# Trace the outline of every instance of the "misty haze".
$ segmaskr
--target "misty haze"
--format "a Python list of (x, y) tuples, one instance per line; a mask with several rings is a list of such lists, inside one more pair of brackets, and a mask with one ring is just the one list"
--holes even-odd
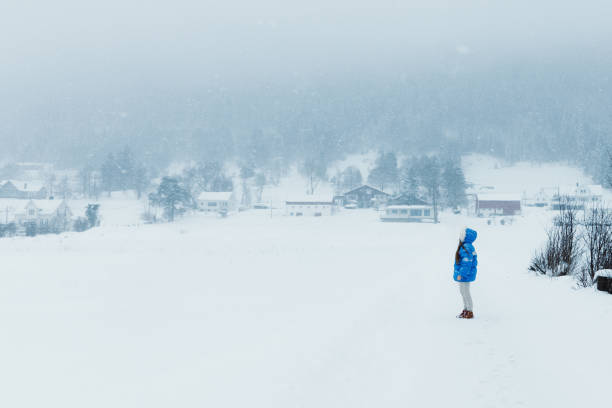
[(0, 288), (0, 407), (450, 407), (609, 407), (612, 295), (612, 4), (606, 1), (358, 0), (98, 1), (58, 0), (54, 2), (5, 0), (0, 6), (0, 252), (3, 267)]

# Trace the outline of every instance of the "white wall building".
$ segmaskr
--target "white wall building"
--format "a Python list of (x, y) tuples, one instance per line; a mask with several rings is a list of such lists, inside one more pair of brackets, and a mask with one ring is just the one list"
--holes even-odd
[(54, 220), (63, 220), (67, 222), (71, 220), (73, 216), (73, 213), (70, 207), (65, 200), (60, 201), (52, 200), (29, 200), (25, 206), (21, 209), (16, 210), (14, 214), (14, 221), (19, 224), (34, 222), (39, 225), (47, 224)]
[(235, 209), (235, 201), (233, 192), (202, 192), (198, 197), (197, 201), (198, 203), (198, 207), (201, 211), (210, 212), (224, 212), (231, 211)]
[(551, 205), (551, 209), (557, 210), (569, 204), (578, 208), (583, 208), (589, 204), (602, 202), (604, 189), (601, 185), (582, 185), (577, 183), (575, 186), (561, 186), (554, 189)]
[(290, 216), (329, 216), (334, 214), (336, 207), (332, 199), (317, 199), (307, 198), (293, 201), (286, 201), (286, 214)]
[(381, 221), (410, 222), (434, 221), (434, 212), (432, 206), (428, 205), (390, 205), (385, 208), (385, 210), (381, 212), (380, 217)]

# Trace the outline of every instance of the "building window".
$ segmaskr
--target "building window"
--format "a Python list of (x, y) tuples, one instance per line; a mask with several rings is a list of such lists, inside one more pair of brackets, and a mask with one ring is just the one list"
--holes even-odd
[(429, 209), (425, 209), (424, 212), (424, 216), (430, 216), (430, 211)]
[(214, 207), (217, 206), (217, 202), (208, 202), (208, 206), (210, 207)]
[(411, 209), (410, 212), (410, 216), (421, 216), (422, 214), (422, 210), (418, 209)]
[(321, 212), (315, 212), (314, 215), (315, 217), (319, 217), (323, 215), (322, 214)]
[(401, 212), (401, 214), (405, 215), (409, 212), (405, 209), (402, 209)]
[(35, 216), (35, 210), (33, 209), (29, 209), (28, 211), (28, 215), (31, 216)]
[(398, 214), (398, 210), (394, 209), (392, 210), (392, 214)]
[(297, 211), (296, 216), (301, 216), (304, 214), (302, 212), (298, 212)]

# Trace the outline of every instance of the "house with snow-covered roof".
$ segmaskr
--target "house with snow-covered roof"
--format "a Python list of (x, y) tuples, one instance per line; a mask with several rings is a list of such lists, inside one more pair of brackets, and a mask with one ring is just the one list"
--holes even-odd
[(235, 201), (233, 192), (229, 191), (230, 192), (203, 192), (198, 196), (197, 201), (198, 207), (201, 211), (210, 212), (226, 212), (231, 211), (235, 209)]
[(386, 208), (380, 213), (380, 217), (381, 221), (394, 221), (411, 222), (434, 221), (434, 210), (432, 205), (413, 194), (403, 193), (388, 200)]
[(7, 180), (0, 183), (0, 198), (34, 199), (45, 199), (48, 195), (47, 190), (43, 183), (35, 181), (27, 181)]
[(65, 200), (60, 201), (52, 200), (36, 200), (30, 199), (21, 210), (17, 210), (14, 215), (15, 222), (19, 224), (35, 223), (39, 226), (48, 225), (53, 222), (63, 221), (67, 223), (71, 221), (73, 216), (73, 211)]

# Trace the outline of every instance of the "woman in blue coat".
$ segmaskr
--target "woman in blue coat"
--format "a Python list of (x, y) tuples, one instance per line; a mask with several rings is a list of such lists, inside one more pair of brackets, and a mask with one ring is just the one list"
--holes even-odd
[(477, 255), (473, 243), (477, 237), (477, 232), (469, 228), (464, 228), (460, 234), (458, 247), (455, 254), (454, 275), (454, 280), (458, 282), (464, 305), (464, 310), (456, 317), (471, 319), (474, 317), (473, 312), (473, 305), (470, 290), (470, 283), (475, 280), (477, 272)]

